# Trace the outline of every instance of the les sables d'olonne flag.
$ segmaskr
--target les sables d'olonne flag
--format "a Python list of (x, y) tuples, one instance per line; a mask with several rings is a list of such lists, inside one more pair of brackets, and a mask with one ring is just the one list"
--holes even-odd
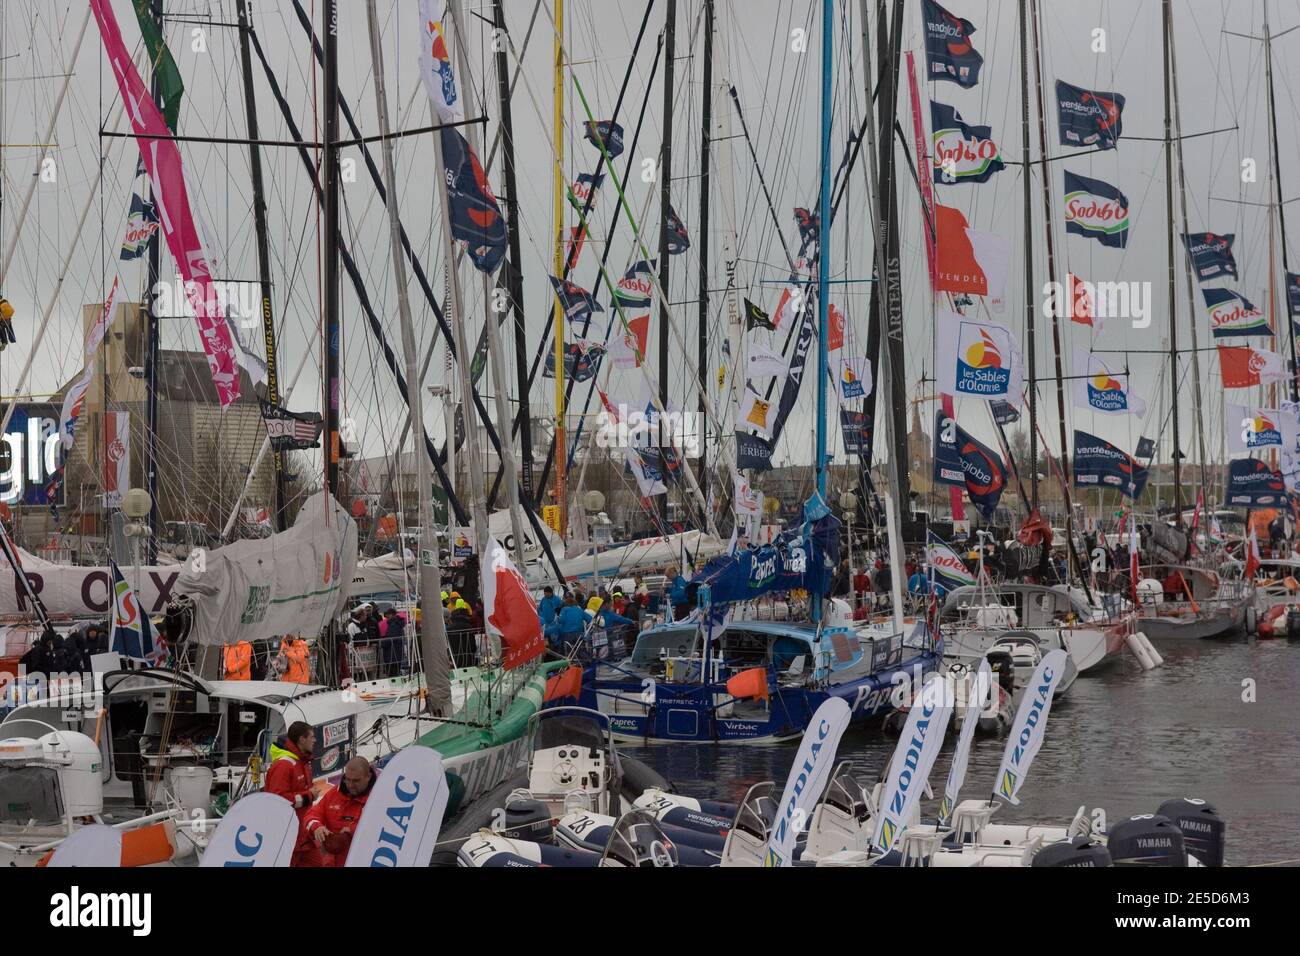
[(515, 668), (541, 655), (546, 646), (536, 605), (524, 580), (505, 550), (495, 538), (490, 538), (481, 576), (484, 616), (489, 633), (499, 635), (502, 642), (503, 668), (507, 670)]
[(1107, 414), (1128, 414), (1145, 415), (1146, 402), (1132, 389), (1131, 378), (1128, 374), (1112, 372), (1106, 362), (1097, 354), (1075, 349), (1073, 392), (1076, 406)]
[(1002, 298), (1010, 262), (1010, 243), (999, 235), (972, 230), (960, 209), (935, 204), (937, 247), (936, 290), (971, 294), (990, 297), (996, 301)]
[(1270, 351), (1248, 347), (1233, 347), (1219, 345), (1218, 349), (1221, 371), (1222, 383), (1225, 388), (1244, 388), (1280, 380), (1286, 377), (1285, 360), (1279, 355)]
[(187, 289), (217, 396), (223, 409), (240, 397), (239, 367), (232, 335), (218, 304), (208, 261), (189, 200), (180, 153), (170, 131), (141, 78), (127, 50), (109, 0), (89, 0), (123, 101), (133, 106), (128, 113), (160, 210), (166, 210), (161, 223), (167, 244)]
[(939, 315), (938, 383), (941, 392), (991, 401), (1000, 400), (1019, 408), (1023, 403), (1023, 365), (1018, 341), (1008, 327), (996, 322), (971, 318), (952, 312), (944, 312)]

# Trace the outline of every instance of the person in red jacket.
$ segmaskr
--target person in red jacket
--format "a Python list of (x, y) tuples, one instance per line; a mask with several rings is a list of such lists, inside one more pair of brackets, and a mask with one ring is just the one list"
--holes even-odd
[(367, 800), (374, 785), (376, 777), (368, 761), (360, 757), (354, 757), (345, 765), (342, 779), (338, 785), (329, 789), (305, 816), (306, 831), (323, 853), (325, 867), (343, 867), (356, 829)]
[(290, 865), (294, 867), (320, 867), (324, 865), (318, 847), (305, 830), (304, 820), (314, 800), (312, 756), (316, 740), (313, 728), (305, 722), (298, 721), (291, 724), (285, 736), (272, 744), (270, 750), (270, 766), (267, 772), (264, 790), (282, 797), (293, 805), (299, 820), (299, 834)]

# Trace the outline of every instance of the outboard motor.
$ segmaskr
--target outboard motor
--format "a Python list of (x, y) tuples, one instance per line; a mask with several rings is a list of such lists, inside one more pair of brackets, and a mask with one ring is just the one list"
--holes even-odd
[(512, 795), (507, 801), (503, 811), (504, 815), (504, 824), (500, 832), (503, 837), (541, 843), (551, 843), (553, 839), (553, 825), (548, 805), (543, 801), (520, 795)]
[(1182, 831), (1168, 818), (1161, 815), (1143, 814), (1130, 817), (1111, 828), (1108, 840), (1108, 850), (1115, 866), (1147, 866), (1180, 867), (1187, 865), (1187, 858)]
[(1042, 848), (1032, 858), (1031, 867), (1109, 867), (1113, 865), (1111, 855), (1105, 846), (1086, 837), (1079, 837), (1072, 840), (1053, 843)]
[(1159, 816), (1168, 818), (1182, 832), (1187, 853), (1207, 867), (1220, 867), (1224, 865), (1226, 837), (1226, 823), (1214, 808), (1201, 798), (1170, 799), (1161, 804), (1157, 812)]

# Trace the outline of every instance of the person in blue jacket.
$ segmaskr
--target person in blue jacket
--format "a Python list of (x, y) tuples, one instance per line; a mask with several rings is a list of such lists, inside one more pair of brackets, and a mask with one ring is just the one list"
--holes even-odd
[(538, 605), (538, 612), (540, 620), (544, 628), (554, 621), (564, 603), (562, 599), (554, 594), (554, 589), (547, 585), (544, 589), (544, 595)]
[(690, 610), (687, 591), (687, 581), (679, 572), (677, 567), (673, 566), (667, 569), (666, 575), (669, 581), (669, 601), (673, 609), (673, 620), (682, 620)]
[(570, 594), (565, 597), (564, 603), (555, 619), (545, 627), (545, 633), (552, 644), (558, 647), (581, 639), (585, 631), (586, 624), (592, 619), (592, 615), (577, 604), (574, 595)]

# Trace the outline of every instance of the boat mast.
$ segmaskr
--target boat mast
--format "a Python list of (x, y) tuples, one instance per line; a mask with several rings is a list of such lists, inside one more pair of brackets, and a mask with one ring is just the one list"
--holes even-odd
[[(1285, 224), (1285, 207), (1282, 197), (1281, 172), (1272, 62), (1271, 37), (1268, 16), (1269, 0), (1263, 0), (1263, 37), (1269, 108), (1271, 149), (1273, 162), (1271, 172), (1275, 190), (1275, 200), (1280, 234), (1283, 271), (1289, 270), (1287, 239)], [(1300, 401), (1300, 384), (1297, 380), (1297, 352), (1295, 331), (1291, 324), (1289, 307), (1287, 313), (1287, 338), (1290, 344), (1291, 371), (1289, 392), (1292, 402)], [(1276, 271), (1270, 268), (1270, 296), (1275, 298), (1276, 288)]]
[(339, 497), (340, 425), (340, 279), (338, 266), (340, 215), (339, 191), (338, 100), (338, 0), (324, 0), (323, 9), (325, 20), (324, 59), (324, 131), (323, 135), (324, 223), (323, 345), (325, 352), (324, 396), (326, 445), (325, 454), (326, 493), (337, 501)]
[[(148, 241), (146, 261), (146, 333), (145, 378), (146, 403), (145, 458), (146, 486), (151, 504), (148, 522), (150, 532), (145, 542), (145, 563), (150, 566), (156, 563), (159, 508), (157, 490), (157, 440), (158, 418), (157, 379), (160, 345), (160, 332), (155, 291), (160, 277), (160, 228), (154, 230)], [(154, 66), (155, 56), (152, 52), (149, 58), (151, 67), (150, 96), (161, 112), (161, 89), (157, 70)], [(164, 0), (157, 0), (152, 9), (155, 22), (161, 33)], [(151, 176), (149, 180), (149, 201), (156, 214), (156, 203)], [(111, 327), (113, 317), (109, 316), (108, 321)], [(250, 132), (250, 138), (255, 137), (256, 133)], [(103, 407), (107, 413), (107, 401)]]
[[(556, 277), (564, 276), (564, 198), (565, 186), (563, 169), (564, 153), (564, 85), (563, 72), (564, 0), (555, 0), (553, 58), (553, 205), (554, 243), (552, 272)], [(565, 313), (557, 297), (553, 297), (555, 389), (555, 498), (559, 511), (559, 533), (562, 538), (567, 537), (568, 515), (566, 479), (567, 457), (564, 360), (565, 356)]]
[[(278, 405), (280, 401), (276, 342), (271, 293), (269, 238), (262, 166), (260, 152), (258, 119), (253, 85), (250, 43), (248, 38), (250, 27), (248, 0), (237, 0), (241, 63), (249, 142), (252, 196), (255, 224), (263, 332), (266, 346), (267, 386), (266, 400), (272, 405)], [(148, 432), (150, 482), (155, 482), (153, 449), (157, 409), (156, 382), (157, 321), (150, 308), (150, 420)], [(282, 453), (273, 449), (275, 491), (274, 524), (277, 531), (285, 531), (287, 498)], [(150, 241), (150, 270), (155, 269), (158, 231), (156, 229)]]
[[(713, 121), (713, 44), (715, 28), (714, 0), (704, 0), (704, 50), (701, 139), (700, 192), (700, 206), (698, 236), (699, 250), (698, 377), (699, 381), (698, 412), (702, 430), (706, 415), (706, 395), (710, 372), (708, 356), (709, 284), (709, 239), (711, 134)], [(700, 475), (706, 502), (710, 501), (707, 433), (698, 436), (698, 446), (700, 450)]]
[(1162, 0), (1164, 119), (1164, 132), (1166, 187), (1167, 290), (1169, 307), (1169, 332), (1171, 421), (1173, 446), (1174, 516), (1175, 527), (1181, 528), (1182, 501), (1181, 486), (1181, 450), (1179, 434), (1177, 328), (1175, 303), (1176, 299), (1176, 285), (1174, 247), (1173, 160), (1170, 48), (1171, 39), (1170, 14), (1170, 0)]
[[(826, 434), (828, 357), (828, 269), (830, 244), (831, 176), (832, 84), (834, 29), (834, 0), (822, 0), (822, 51), (820, 157), (821, 184), (819, 194), (819, 229), (817, 262), (818, 320), (817, 377), (814, 466), (816, 482), (815, 501), (820, 508), (825, 506), (827, 482)], [(812, 621), (818, 625), (822, 619), (822, 593), (815, 589), (810, 598)]]
[[(660, 311), (658, 357), (659, 401), (665, 412), (669, 405), (668, 389), (669, 317), (668, 302), (669, 282), (668, 225), (671, 203), (671, 183), (673, 128), (673, 98), (676, 91), (674, 81), (675, 35), (677, 0), (668, 0), (665, 31), (663, 106), (664, 126), (661, 157), (658, 171), (660, 190), (661, 222), (659, 252)], [(660, 415), (658, 441), (662, 456), (666, 455), (665, 431), (665, 417)], [(659, 499), (662, 522), (667, 526), (669, 493), (665, 492)], [(707, 475), (701, 477), (707, 483)]]
[[(511, 100), (512, 94), (505, 43), (498, 42), (495, 54), (502, 140), (506, 214), (509, 227), (508, 293), (514, 317), (514, 345), (522, 468), (521, 478), (525, 506), (533, 510), (536, 506), (528, 369), (526, 324), (523, 303), (522, 260)], [(495, 30), (504, 35), (506, 31), (502, 0), (493, 0), (493, 20)], [(500, 438), (503, 443), (510, 439), (512, 431), (502, 428)]]
[[(1022, 161), (1024, 220), (1024, 259), (1026, 334), (1030, 388), (1028, 398), (1029, 424), (1029, 448), (1031, 479), (1031, 512), (1039, 508), (1038, 463), (1038, 451), (1036, 313), (1036, 293), (1033, 271), (1033, 255), (1032, 192), (1030, 150), (1029, 65), (1027, 12), (1028, 0), (1020, 0), (1020, 46), (1022, 101)], [(1071, 294), (1067, 288), (1066, 297)]]
[(435, 529), (433, 521), (428, 457), (418, 445), (424, 418), (424, 397), (418, 365), (418, 354), (407, 287), (407, 271), (401, 244), (398, 205), (381, 38), (375, 0), (367, 0), (367, 19), (370, 42), (390, 244), (397, 295), (402, 345), (405, 354), (408, 413), (411, 419), (412, 454), (415, 460), (418, 497), (419, 536), (416, 605), (422, 608), (421, 651), (427, 698), (432, 706), (449, 696), (448, 649), (444, 619), (438, 597), (442, 588)]

